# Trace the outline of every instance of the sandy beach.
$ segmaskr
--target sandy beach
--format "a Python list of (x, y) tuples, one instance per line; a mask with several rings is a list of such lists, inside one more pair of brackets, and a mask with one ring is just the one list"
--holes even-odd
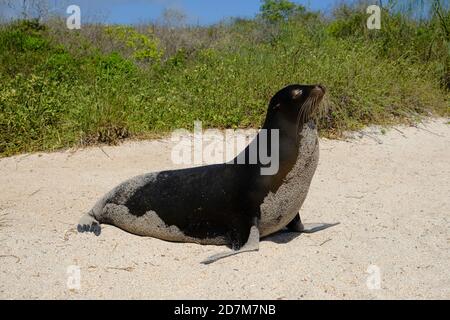
[[(301, 213), (304, 222), (341, 222), (338, 226), (314, 234), (278, 233), (262, 240), (259, 252), (238, 255), (207, 266), (199, 263), (205, 258), (228, 248), (168, 242), (133, 235), (111, 226), (103, 226), (101, 236), (76, 233), (77, 221), (103, 194), (122, 181), (138, 174), (180, 167), (171, 162), (172, 140), (129, 141), (117, 146), (94, 147), (50, 153), (29, 154), (0, 159), (0, 299), (119, 299), (132, 298), (155, 299), (429, 299), (450, 299), (450, 126), (447, 119), (440, 118), (427, 121), (415, 127), (400, 126), (389, 129), (383, 134), (379, 128), (371, 127), (342, 140), (320, 139), (320, 162)], [(80, 286), (71, 285), (78, 274)]]

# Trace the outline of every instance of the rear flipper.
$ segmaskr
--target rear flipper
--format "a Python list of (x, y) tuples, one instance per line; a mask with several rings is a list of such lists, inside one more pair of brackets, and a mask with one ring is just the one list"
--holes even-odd
[(87, 213), (83, 215), (79, 221), (77, 228), (78, 232), (82, 233), (85, 232), (91, 232), (98, 236), (100, 235), (101, 231), (100, 223), (95, 219), (91, 213)]
[(224, 258), (246, 252), (251, 252), (260, 250), (259, 249), (259, 244), (260, 236), (258, 227), (255, 225), (253, 225), (250, 230), (249, 238), (248, 239), (245, 245), (243, 246), (238, 250), (216, 254), (212, 256), (201, 262), (203, 264), (209, 264), (217, 261)]
[(301, 221), (300, 215), (298, 213), (295, 218), (287, 225), (288, 230), (293, 231), (291, 232), (310, 233), (314, 233), (340, 224), (339, 222), (337, 223), (332, 224), (324, 223), (311, 223), (303, 224)]

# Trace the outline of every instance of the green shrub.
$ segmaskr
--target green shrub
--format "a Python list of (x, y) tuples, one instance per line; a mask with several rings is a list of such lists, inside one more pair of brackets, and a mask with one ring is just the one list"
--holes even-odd
[(128, 48), (132, 50), (132, 55), (136, 60), (151, 61), (158, 61), (162, 57), (163, 53), (158, 47), (158, 41), (152, 34), (151, 29), (148, 29), (147, 35), (140, 33), (135, 29), (131, 27), (121, 26), (110, 26), (106, 28), (106, 33), (110, 35), (112, 39), (121, 42)]
[(262, 18), (272, 23), (280, 22), (285, 21), (289, 18), (295, 14), (305, 12), (305, 7), (296, 4), (288, 0), (261, 0), (262, 4), (260, 9)]
[(134, 63), (122, 57), (117, 53), (113, 53), (108, 55), (103, 55), (99, 54), (99, 55), (95, 57), (95, 64), (97, 67), (97, 72), (100, 77), (104, 75), (109, 76), (119, 76), (130, 75), (136, 72), (137, 68)]
[(202, 120), (204, 127), (231, 128), (258, 127), (262, 123), (270, 97), (283, 86), (293, 83), (322, 83), (329, 89), (318, 119), (321, 134), (337, 137), (343, 130), (354, 129), (373, 123), (385, 125), (416, 119), (430, 114), (449, 115), (450, 111), (448, 84), (450, 47), (438, 19), (415, 21), (402, 14), (388, 14), (383, 17), (383, 29), (369, 33), (364, 26), (366, 15), (357, 8), (347, 7), (337, 12), (336, 17), (329, 21), (317, 13), (304, 11), (290, 12), (275, 23), (260, 18), (234, 21), (209, 27), (189, 27), (172, 30), (157, 29), (158, 38), (149, 29), (115, 26), (84, 26), (82, 31), (55, 31), (52, 26), (43, 26), (35, 21), (14, 23), (0, 26), (0, 155), (4, 156), (22, 152), (57, 149), (80, 144), (115, 143), (130, 136), (139, 137), (166, 133), (176, 128), (192, 128), (194, 120)]

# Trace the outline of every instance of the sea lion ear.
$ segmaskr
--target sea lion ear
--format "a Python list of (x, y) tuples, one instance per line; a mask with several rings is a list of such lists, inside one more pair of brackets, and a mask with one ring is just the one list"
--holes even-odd
[(279, 102), (275, 104), (272, 109), (275, 110), (276, 110), (280, 109), (281, 105), (281, 103)]
[(303, 92), (301, 89), (295, 89), (290, 93), (292, 94), (292, 98), (295, 99), (296, 99), (300, 98)]

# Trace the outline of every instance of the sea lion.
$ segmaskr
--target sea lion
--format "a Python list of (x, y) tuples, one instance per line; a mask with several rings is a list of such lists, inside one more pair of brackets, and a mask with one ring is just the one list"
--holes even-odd
[[(319, 151), (317, 130), (312, 118), (326, 92), (322, 85), (291, 85), (284, 88), (274, 95), (270, 101), (263, 129), (267, 131), (268, 143), (261, 143), (260, 137), (262, 130), (248, 147), (231, 162), (192, 168), (151, 173), (135, 177), (122, 183), (99, 200), (92, 209), (81, 218), (78, 227), (79, 232), (89, 231), (99, 235), (101, 223), (113, 225), (134, 234), (153, 237), (169, 241), (221, 245), (231, 245), (232, 251), (213, 256), (202, 262), (206, 264), (228, 256), (239, 253), (258, 250), (260, 238), (274, 233), (287, 226), (290, 230), (298, 232), (313, 232), (333, 225), (327, 224), (303, 225), (298, 212), (305, 199), (319, 159)], [(261, 152), (257, 152), (257, 162), (250, 161), (252, 147), (267, 148), (266, 154), (279, 154), (279, 167), (276, 173), (264, 176), (261, 171), (268, 166), (260, 157)], [(270, 142), (272, 130), (276, 130), (279, 138), (279, 143), (274, 148)], [(246, 160), (244, 165), (238, 158)]]

